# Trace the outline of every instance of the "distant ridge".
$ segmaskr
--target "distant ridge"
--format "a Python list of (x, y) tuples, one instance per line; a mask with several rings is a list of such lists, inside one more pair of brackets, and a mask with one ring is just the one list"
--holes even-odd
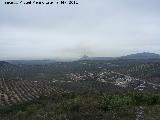
[(78, 60), (110, 60), (125, 59), (133, 59), (137, 60), (144, 59), (160, 59), (160, 55), (158, 54), (146, 52), (144, 52), (142, 53), (131, 54), (129, 55), (118, 57), (89, 57), (85, 55), (81, 58)]
[(4, 61), (0, 61), (0, 65), (5, 64), (9, 64), (9, 63)]
[(90, 57), (86, 55), (85, 55), (78, 60), (112, 60), (116, 58), (112, 57)]
[(84, 55), (84, 56), (79, 59), (82, 60), (89, 60), (91, 58), (86, 55)]
[(16, 66), (5, 61), (0, 61), (0, 70), (2, 67), (6, 67), (6, 66), (10, 67), (14, 67)]
[(11, 64), (5, 61), (0, 61), (0, 66), (8, 65), (12, 65)]
[(122, 59), (159, 59), (160, 57), (160, 55), (158, 54), (146, 52), (142, 52), (144, 53), (138, 53), (125, 56), (119, 57)]
[(35, 65), (48, 64), (54, 63), (57, 61), (53, 60), (9, 60), (5, 61), (11, 64), (18, 64), (31, 65)]

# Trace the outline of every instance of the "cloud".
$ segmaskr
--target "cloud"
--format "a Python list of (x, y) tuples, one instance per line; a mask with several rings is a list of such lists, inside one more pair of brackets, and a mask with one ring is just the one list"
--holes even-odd
[(87, 54), (91, 56), (118, 56), (135, 52), (147, 51), (160, 53), (158, 47), (160, 47), (160, 21), (160, 10), (159, 6), (160, 0), (154, 0), (153, 1), (147, 0), (126, 0), (100, 0), (102, 1), (96, 0), (81, 0), (79, 5), (75, 6), (7, 6), (1, 6), (0, 11), (0, 53), (1, 59), (38, 59), (60, 57), (72, 58), (82, 56), (83, 54)]

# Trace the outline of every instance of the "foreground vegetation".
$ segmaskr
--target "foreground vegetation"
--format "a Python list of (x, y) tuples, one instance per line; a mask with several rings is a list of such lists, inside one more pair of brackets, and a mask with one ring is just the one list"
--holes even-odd
[(42, 96), (37, 100), (35, 101), (17, 105), (5, 107), (0, 109), (0, 115), (1, 113), (0, 119), (3, 120), (113, 120), (133, 120), (138, 119), (138, 120), (142, 119), (149, 120), (156, 120), (160, 119), (160, 114), (159, 116), (160, 108), (160, 95), (158, 91), (152, 92), (138, 92), (132, 91), (123, 93), (121, 92), (106, 92), (90, 91), (88, 92), (71, 93), (53, 94), (54, 95), (48, 97), (44, 96)]

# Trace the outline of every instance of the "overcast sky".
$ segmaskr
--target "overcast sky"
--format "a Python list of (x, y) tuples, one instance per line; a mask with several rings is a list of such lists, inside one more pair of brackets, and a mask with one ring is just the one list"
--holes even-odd
[(160, 53), (160, 0), (79, 0), (79, 5), (63, 5), (38, 6), (34, 5), (30, 6), (11, 5), (11, 6), (2, 4), (6, 0), (2, 0), (0, 3), (0, 59), (41, 59), (64, 58), (76, 58), (81, 56), (85, 54), (89, 56), (117, 56), (126, 55), (131, 53), (142, 52), (151, 52)]

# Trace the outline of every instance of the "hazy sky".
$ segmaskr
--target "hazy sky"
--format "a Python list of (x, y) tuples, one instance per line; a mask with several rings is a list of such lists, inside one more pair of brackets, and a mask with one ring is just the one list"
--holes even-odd
[(137, 52), (151, 52), (160, 53), (160, 0), (78, 0), (80, 5), (58, 5), (42, 6), (38, 5), (26, 6), (13, 5), (9, 6), (2, 3), (6, 0), (2, 0), (0, 3), (0, 59), (40, 59), (63, 58), (73, 58), (82, 56), (83, 54), (87, 54), (89, 56), (119, 56)]

